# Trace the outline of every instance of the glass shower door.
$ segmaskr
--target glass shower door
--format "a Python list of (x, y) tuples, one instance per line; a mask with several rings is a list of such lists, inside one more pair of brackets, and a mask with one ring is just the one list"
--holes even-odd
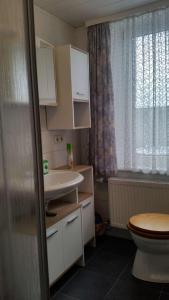
[(33, 17), (33, 4), (31, 0), (1, 0), (0, 3), (0, 300), (39, 300), (48, 298), (48, 276), (46, 252), (46, 239), (44, 217), (43, 180), (41, 169), (41, 163), (42, 159), (41, 152), (40, 129), (39, 121), (37, 83), (36, 72), (35, 57)]

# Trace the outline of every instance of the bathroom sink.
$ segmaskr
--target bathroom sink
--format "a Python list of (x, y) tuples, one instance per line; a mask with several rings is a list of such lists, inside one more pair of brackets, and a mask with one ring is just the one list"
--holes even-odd
[(83, 181), (84, 177), (79, 173), (74, 171), (67, 170), (61, 171), (60, 170), (58, 171), (54, 170), (56, 171), (49, 171), (49, 174), (45, 175), (44, 176), (44, 187), (45, 201), (55, 200), (56, 199), (72, 191), (77, 187), (79, 183)]

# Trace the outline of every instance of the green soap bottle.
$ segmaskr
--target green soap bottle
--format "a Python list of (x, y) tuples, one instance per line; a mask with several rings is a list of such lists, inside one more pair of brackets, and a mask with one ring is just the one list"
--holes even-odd
[(69, 168), (73, 169), (73, 145), (71, 144), (67, 144), (67, 163)]
[(43, 173), (44, 175), (48, 174), (49, 171), (48, 166), (48, 160), (43, 160)]

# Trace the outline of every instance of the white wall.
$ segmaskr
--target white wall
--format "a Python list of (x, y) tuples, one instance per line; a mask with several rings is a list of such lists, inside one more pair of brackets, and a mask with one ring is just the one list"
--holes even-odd
[[(60, 166), (67, 165), (67, 160), (66, 143), (72, 143), (73, 145), (75, 162), (78, 163), (80, 158), (79, 157), (80, 151), (79, 140), (80, 140), (78, 131), (68, 130), (58, 130), (50, 131), (47, 129), (46, 114), (45, 108), (40, 108), (41, 128), (42, 144), (43, 158), (49, 160), (49, 168), (54, 168)], [(35, 18), (35, 31), (37, 36), (49, 42), (54, 45), (69, 44), (69, 43), (74, 44), (75, 30), (74, 28), (64, 22), (60, 20), (54, 16), (35, 6), (34, 8)], [(56, 135), (59, 135), (63, 137), (63, 142), (59, 144), (56, 144), (55, 139)]]
[(74, 43), (74, 39), (75, 29), (61, 20), (54, 16), (48, 13), (40, 8), (36, 6), (34, 6), (35, 23), (35, 27), (36, 35), (37, 35), (43, 39), (53, 44), (54, 45), (59, 45), (63, 44)]
[(80, 27), (76, 29), (75, 28), (74, 42), (76, 47), (81, 48), (79, 49), (87, 50), (87, 28), (85, 27)]
[[(49, 169), (53, 168), (66, 165), (67, 163), (67, 157), (66, 144), (68, 143), (72, 143), (73, 145), (73, 149), (74, 159), (75, 163), (79, 163), (80, 157), (79, 158), (80, 153), (79, 148), (80, 150), (79, 143), (79, 134), (80, 134), (78, 130), (56, 130), (48, 131), (47, 127), (46, 126), (46, 113), (45, 108), (41, 108), (41, 114), (40, 112), (41, 122), (41, 130), (42, 142), (43, 158), (48, 160), (49, 162)], [(60, 136), (64, 139), (62, 143), (56, 143), (56, 136)]]

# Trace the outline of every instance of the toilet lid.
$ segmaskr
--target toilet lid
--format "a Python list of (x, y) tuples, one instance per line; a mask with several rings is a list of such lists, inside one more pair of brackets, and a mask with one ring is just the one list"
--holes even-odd
[(152, 234), (169, 235), (169, 214), (150, 213), (147, 213), (143, 214), (139, 214), (134, 216), (129, 219), (129, 227), (135, 229), (135, 231), (141, 231), (147, 233), (145, 232)]

